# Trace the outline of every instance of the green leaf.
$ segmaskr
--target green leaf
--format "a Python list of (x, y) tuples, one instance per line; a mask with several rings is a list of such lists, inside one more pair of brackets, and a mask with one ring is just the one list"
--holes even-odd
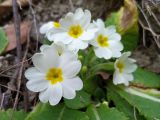
[(101, 100), (106, 98), (105, 92), (102, 88), (98, 87), (95, 89), (95, 91), (93, 95), (95, 99), (96, 100), (101, 101)]
[(4, 30), (1, 28), (0, 29), (0, 54), (3, 52), (8, 44), (8, 39), (6, 35)]
[(100, 105), (101, 106), (97, 108), (93, 105), (89, 106), (87, 110), (87, 115), (89, 116), (90, 120), (129, 120), (124, 114), (120, 112), (115, 108), (110, 108), (105, 104), (107, 103), (103, 103)]
[(11, 109), (10, 109), (6, 111), (0, 111), (0, 120), (12, 120), (10, 119), (15, 120), (24, 120), (26, 117), (27, 115), (28, 114), (22, 111), (15, 111)]
[(132, 83), (138, 86), (144, 87), (155, 88), (160, 88), (160, 75), (158, 75), (152, 72), (139, 68), (134, 72), (134, 77), (135, 79)]
[(89, 120), (88, 116), (83, 112), (80, 111), (67, 108), (64, 104), (60, 104), (56, 106), (51, 106), (48, 104), (43, 104), (41, 103), (37, 105), (34, 109), (28, 116), (25, 120)]
[(78, 91), (75, 98), (70, 100), (66, 99), (64, 99), (64, 101), (67, 107), (74, 109), (79, 109), (84, 108), (90, 104), (91, 104), (91, 95), (87, 93), (84, 91)]
[(114, 88), (115, 87), (108, 86), (107, 89), (107, 97), (109, 101), (113, 101), (114, 103), (114, 104), (118, 110), (124, 113), (125, 113), (126, 116), (130, 118), (130, 120), (135, 120), (137, 117), (137, 120), (145, 120), (145, 118), (143, 116), (139, 115), (138, 111), (136, 110), (134, 106), (132, 106), (124, 99), (118, 94), (117, 93)]
[(114, 63), (112, 62), (106, 62), (108, 63), (104, 63), (98, 64), (92, 67), (90, 70), (92, 74), (95, 74), (99, 71), (103, 71), (101, 70), (106, 71), (114, 71)]
[(95, 94), (94, 93), (95, 90), (98, 86), (97, 82), (98, 84), (97, 76), (93, 75), (94, 76), (91, 76), (83, 81), (84, 83), (84, 88), (83, 89), (87, 92), (91, 94)]
[(116, 92), (130, 104), (133, 106), (138, 110), (140, 114), (144, 115), (148, 120), (160, 119), (160, 114), (159, 110), (160, 106), (160, 99), (156, 97), (151, 96), (147, 94), (140, 92), (135, 89), (131, 87), (118, 87), (114, 86)]
[(117, 29), (117, 30), (122, 36), (122, 42), (124, 46), (124, 51), (131, 51), (135, 49), (139, 40), (138, 19), (138, 13), (137, 8), (135, 2), (136, 1), (130, 0), (124, 0), (124, 6), (122, 6), (118, 12), (112, 13), (111, 14), (107, 19), (105, 23), (106, 23), (106, 26), (115, 25)]

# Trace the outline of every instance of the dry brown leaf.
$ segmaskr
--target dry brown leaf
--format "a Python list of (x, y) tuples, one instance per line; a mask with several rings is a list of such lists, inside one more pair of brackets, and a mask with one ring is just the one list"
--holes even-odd
[[(0, 3), (0, 15), (2, 15), (8, 11), (10, 11), (12, 8), (12, 0), (5, 0), (4, 2)], [(21, 7), (27, 6), (29, 4), (28, 1), (29, 0), (17, 0), (18, 5)]]
[(110, 75), (109, 73), (105, 72), (98, 72), (97, 75), (99, 75), (105, 80), (109, 79)]
[[(7, 52), (8, 51), (12, 50), (16, 48), (16, 37), (15, 33), (14, 24), (10, 25), (8, 25), (5, 27), (4, 28), (5, 31), (9, 41), (8, 45), (5, 51)], [(31, 23), (29, 22), (25, 22), (21, 23), (20, 32), (21, 30), (21, 42), (22, 44), (26, 42), (27, 38), (29, 32), (31, 27)]]

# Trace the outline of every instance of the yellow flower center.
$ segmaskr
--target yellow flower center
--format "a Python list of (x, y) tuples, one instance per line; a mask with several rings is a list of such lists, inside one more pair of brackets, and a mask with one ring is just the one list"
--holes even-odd
[(56, 28), (60, 28), (61, 26), (62, 25), (58, 22), (53, 22), (53, 26)]
[(57, 84), (55, 83), (63, 81), (62, 70), (61, 68), (53, 68), (49, 69), (49, 70), (46, 75), (46, 79), (52, 83), (50, 84)]
[(99, 36), (98, 34), (97, 40), (98, 44), (102, 47), (108, 47), (109, 45), (108, 41), (108, 37), (105, 36), (101, 34)]
[(122, 73), (124, 68), (124, 64), (120, 62), (119, 61), (116, 65), (119, 70), (120, 73)]
[(70, 27), (69, 30), (68, 34), (72, 37), (75, 38), (77, 38), (82, 35), (83, 31), (82, 27), (79, 25), (74, 25)]

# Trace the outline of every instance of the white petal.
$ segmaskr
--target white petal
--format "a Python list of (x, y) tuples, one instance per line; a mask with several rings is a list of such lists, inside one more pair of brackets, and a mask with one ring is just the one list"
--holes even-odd
[(48, 70), (49, 69), (53, 67), (57, 67), (59, 62), (58, 58), (59, 60), (59, 58), (58, 54), (55, 48), (53, 47), (47, 47), (49, 48), (45, 48), (42, 53), (37, 53), (33, 55), (32, 59), (33, 63), (38, 70), (42, 72), (47, 72)]
[(72, 88), (74, 90), (81, 90), (83, 88), (83, 84), (82, 80), (78, 77), (73, 77), (75, 78), (66, 79), (61, 83), (64, 84), (67, 86), (69, 87), (67, 88)]
[(137, 61), (135, 59), (129, 58), (128, 59), (131, 63), (135, 63)]
[(44, 103), (48, 102), (49, 101), (50, 93), (50, 87), (48, 86), (49, 87), (45, 90), (41, 92), (40, 91), (39, 97), (40, 101)]
[(91, 14), (89, 10), (85, 10), (84, 13), (84, 15), (82, 19), (81, 18), (79, 22), (81, 26), (85, 29), (90, 25), (91, 19)]
[(112, 50), (112, 57), (113, 57), (117, 58), (121, 56), (121, 52), (117, 50)]
[(65, 44), (69, 44), (72, 40), (72, 39), (68, 34), (67, 32), (62, 32), (64, 33), (57, 33), (52, 36), (53, 37), (49, 39), (52, 39), (56, 42), (61, 42)]
[(84, 17), (84, 13), (82, 9), (83, 8), (80, 8), (76, 9), (76, 10), (74, 14), (74, 20), (78, 20), (82, 19), (83, 15)]
[(112, 34), (108, 36), (109, 40), (118, 41), (122, 40), (121, 39), (121, 38), (120, 34), (116, 33)]
[(42, 26), (41, 28), (40, 26), (40, 33), (43, 34), (47, 33), (48, 31), (49, 30), (53, 28), (54, 26), (53, 27), (53, 22), (49, 22), (43, 25)]
[(40, 47), (40, 51), (43, 52), (45, 48), (48, 48), (50, 46), (45, 44)]
[(74, 16), (73, 18), (74, 14), (70, 12), (66, 14), (65, 18), (61, 19), (60, 20), (61, 27), (66, 30), (68, 30), (71, 25), (74, 24), (74, 19), (73, 21)]
[(66, 64), (61, 64), (62, 69), (63, 73), (63, 76), (66, 78), (71, 78), (76, 76), (79, 72), (81, 68), (81, 63), (78, 59), (77, 61), (68, 61), (68, 63)]
[(79, 39), (84, 40), (88, 40), (86, 41), (91, 40), (95, 37), (95, 33), (97, 32), (97, 29), (89, 29), (86, 31), (84, 31), (82, 35), (81, 35)]
[(119, 41), (113, 41), (109, 40), (108, 43), (109, 43), (109, 47), (111, 50), (115, 50), (122, 51), (124, 47), (123, 48), (123, 44)]
[(120, 84), (125, 84), (127, 87), (129, 84), (129, 83), (127, 79), (122, 75), (124, 74), (122, 74), (117, 71), (115, 71), (113, 77), (113, 82), (115, 85)]
[(112, 52), (112, 57), (120, 57), (121, 56), (121, 52), (119, 52), (123, 50), (123, 44), (119, 41), (110, 41), (109, 39), (109, 48)]
[(62, 81), (63, 91), (63, 97), (67, 99), (73, 99), (76, 95), (75, 89), (74, 91), (71, 87), (68, 87), (65, 83), (64, 85)]
[(97, 21), (93, 21), (94, 24), (100, 29), (106, 28), (105, 27), (105, 25), (102, 19), (97, 19)]
[(121, 61), (125, 61), (127, 58), (128, 60), (128, 58), (131, 54), (131, 52), (124, 52), (119, 59)]
[(36, 80), (32, 80), (28, 81), (26, 85), (28, 89), (34, 92), (39, 92), (44, 90), (48, 87), (49, 83), (50, 82), (44, 79), (38, 79)]
[(133, 75), (131, 74), (123, 74), (123, 77), (128, 81), (133, 81), (134, 79)]
[(116, 33), (116, 27), (112, 25), (110, 27), (109, 25), (106, 29), (107, 35), (110, 35)]
[(110, 59), (112, 56), (112, 52), (107, 48), (102, 48), (98, 47), (100, 48), (95, 48), (94, 50), (97, 57), (100, 58)]
[(41, 79), (45, 78), (45, 74), (39, 71), (34, 67), (32, 67), (26, 70), (24, 76), (25, 74), (25, 77), (29, 80), (34, 80)]
[(52, 105), (57, 105), (60, 101), (62, 97), (62, 91), (63, 93), (62, 88), (62, 87), (60, 83), (56, 83), (55, 85), (50, 85), (50, 94), (49, 92), (50, 96), (49, 99), (49, 103)]
[(94, 39), (88, 42), (95, 47), (98, 47), (99, 45), (96, 39)]
[(72, 52), (70, 51), (65, 51), (60, 57), (60, 62), (62, 63), (59, 63), (63, 66), (64, 65), (65, 67), (66, 63), (67, 65), (69, 61), (70, 62), (77, 60), (78, 60), (78, 56)]
[(53, 31), (53, 29), (51, 29), (46, 33), (46, 37), (47, 37), (49, 41), (54, 41), (54, 35), (58, 33), (63, 33), (64, 31), (64, 30), (60, 28), (59, 29), (55, 29), (55, 27)]
[(126, 60), (125, 63), (124, 72), (127, 73), (132, 73), (133, 72), (137, 69), (137, 65), (133, 63), (130, 63), (130, 62)]
[(76, 39), (78, 40), (73, 40), (72, 43), (71, 42), (68, 46), (70, 50), (74, 50), (85, 49), (88, 47), (88, 42), (87, 41), (83, 41), (80, 39)]

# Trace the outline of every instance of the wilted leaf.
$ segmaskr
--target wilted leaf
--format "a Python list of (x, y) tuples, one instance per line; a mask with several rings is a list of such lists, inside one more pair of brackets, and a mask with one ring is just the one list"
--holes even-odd
[(10, 109), (6, 111), (0, 111), (0, 120), (12, 120), (10, 119), (15, 120), (24, 120), (26, 117), (27, 115), (28, 114), (22, 111), (15, 111), (11, 109)]
[(98, 72), (97, 75), (99, 75), (105, 80), (109, 79), (110, 75), (109, 73), (105, 72)]
[[(2, 15), (8, 11), (10, 11), (12, 8), (12, 0), (6, 0), (1, 3), (0, 4), (0, 15)], [(28, 0), (17, 0), (17, 2), (21, 8), (22, 7), (28, 5)]]
[[(17, 44), (16, 43), (16, 36), (15, 31), (13, 23), (12, 25), (7, 25), (9, 26), (4, 27), (4, 29), (9, 40), (9, 43), (5, 50), (6, 52), (11, 50), (15, 49)], [(21, 32), (21, 44), (25, 43), (27, 39), (28, 34), (30, 30), (31, 26), (30, 22), (24, 22), (22, 23), (21, 24), (20, 30)]]
[(4, 51), (8, 43), (8, 38), (6, 36), (5, 32), (1, 27), (0, 29), (0, 54)]
[(74, 109), (80, 109), (85, 107), (89, 105), (90, 103), (91, 105), (91, 95), (87, 93), (84, 91), (78, 91), (75, 98), (70, 100), (66, 99), (64, 99), (64, 101), (67, 107)]
[(89, 120), (88, 116), (83, 112), (80, 111), (67, 108), (64, 104), (60, 104), (56, 106), (50, 106), (49, 104), (45, 104), (39, 103), (34, 109), (27, 117), (25, 120)]
[(124, 45), (124, 51), (134, 50), (137, 45), (139, 36), (138, 27), (138, 13), (135, 1), (133, 0), (124, 0), (124, 6), (122, 7), (121, 8), (118, 12), (114, 13), (112, 13), (109, 17), (108, 19), (107, 17), (106, 24), (107, 26), (111, 25), (115, 25), (117, 29), (117, 30), (122, 36), (122, 42)]
[(121, 112), (120, 112), (115, 108), (110, 108), (105, 104), (107, 103), (102, 103), (99, 108), (98, 106), (97, 108), (93, 105), (92, 104), (89, 108), (88, 106), (87, 113), (88, 117), (89, 115), (90, 120), (130, 120)]

